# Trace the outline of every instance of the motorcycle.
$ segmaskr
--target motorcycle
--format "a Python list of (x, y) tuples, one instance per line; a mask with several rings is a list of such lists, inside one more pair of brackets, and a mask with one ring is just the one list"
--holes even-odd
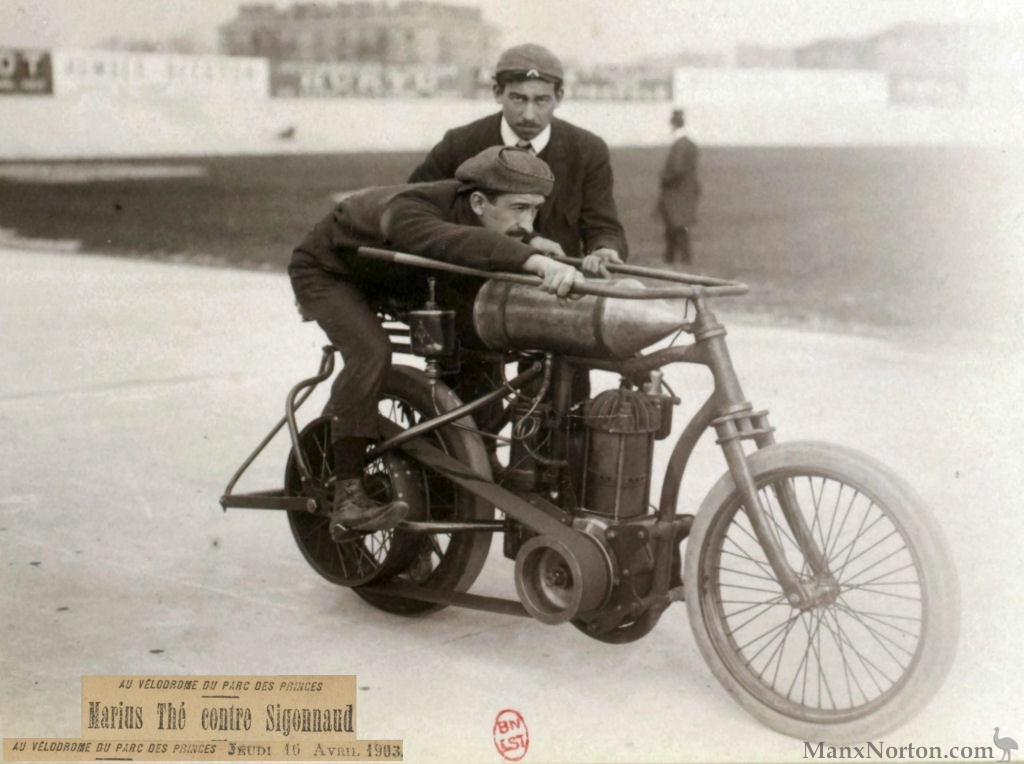
[[(223, 507), (285, 510), (299, 551), (316, 572), (384, 611), (423, 616), (451, 605), (531, 618), (550, 625), (569, 623), (591, 638), (620, 645), (644, 637), (673, 603), (685, 602), (695, 639), (714, 676), (747, 711), (776, 731), (805, 740), (858, 741), (876, 737), (913, 717), (939, 688), (954, 657), (959, 621), (958, 587), (950, 552), (930, 511), (910, 486), (878, 460), (852, 449), (822, 442), (777, 443), (766, 410), (756, 410), (742, 392), (712, 300), (748, 292), (740, 282), (626, 265), (609, 265), (618, 281), (584, 281), (567, 300), (537, 290), (537, 277), (480, 271), (383, 249), (361, 248), (360, 255), (423, 269), (433, 294), (425, 309), (381, 314), (396, 352), (424, 358), (423, 366), (393, 365), (379, 403), (383, 439), (367, 451), (363, 485), (378, 500), (404, 499), (411, 513), (395, 530), (354, 532), (329, 523), (334, 483), (329, 417), (319, 416), (300, 429), (295, 413), (315, 388), (333, 374), (335, 347), (324, 347), (317, 373), (288, 391), (285, 415), (236, 471), (219, 502)], [(664, 368), (675, 363), (699, 364), (711, 371), (715, 389), (682, 429), (671, 450), (657, 504), (650, 499), (655, 448), (672, 434), (678, 398), (665, 379)], [(706, 431), (713, 431), (728, 467), (693, 514), (679, 512), (681, 480), (695, 446)], [(472, 324), (483, 348), (458, 348), (454, 313), (436, 305), (434, 273), (486, 279), (473, 301)], [(236, 495), (233, 488), (253, 460), (285, 426), (293, 443), (281, 489)], [(497, 533), (514, 568), (516, 600), (471, 593)], [(491, 388), (465, 402), (456, 394), (460, 365), (475, 363), (499, 370)], [(581, 397), (578, 379), (594, 369), (619, 375), (619, 387)], [(519, 372), (509, 380), (503, 370), (514, 361)]]

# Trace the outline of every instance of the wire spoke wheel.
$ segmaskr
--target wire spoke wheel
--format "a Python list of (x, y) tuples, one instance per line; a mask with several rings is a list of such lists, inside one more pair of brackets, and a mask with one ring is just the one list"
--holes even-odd
[[(790, 604), (754, 531), (731, 478), (723, 478), (706, 500), (687, 545), (686, 584), (691, 621), (703, 654), (721, 681), (746, 708), (778, 730), (806, 739), (860, 739), (892, 727), (916, 712), (938, 687), (953, 657), (959, 616), (953, 568), (942, 537), (919, 498), (884, 466), (856, 452), (822, 444), (794, 444), (769, 448), (750, 457), (759, 499), (767, 514), (770, 531), (783, 550), (786, 562), (813, 596), (813, 604), (799, 609)], [(813, 570), (798, 540), (808, 537), (824, 556), (827, 570)], [(796, 508), (805, 528), (795, 532), (783, 512), (784, 505)]]
[[(458, 519), (457, 500), (455, 486), (436, 471), (416, 465), (416, 471), (424, 510), (411, 519), (437, 521), (453, 521)], [(420, 534), (414, 546), (413, 557), (396, 578), (413, 584), (425, 584), (445, 560), (452, 543), (452, 533)], [(379, 403), (380, 414), (406, 429), (422, 422), (426, 417), (407, 401), (389, 396)], [(445, 450), (444, 441), (439, 437), (434, 435), (432, 444)]]
[[(406, 554), (409, 543), (402, 534), (389, 530), (366, 533), (353, 531), (337, 541), (330, 533), (329, 520), (333, 458), (329, 418), (321, 417), (310, 423), (300, 435), (300, 444), (310, 466), (313, 486), (304, 485), (293, 454), (289, 461), (285, 479), (286, 490), (292, 495), (312, 495), (318, 492), (325, 506), (315, 514), (297, 511), (288, 512), (289, 523), (296, 542), (307, 561), (324, 578), (339, 585), (355, 586), (382, 576), (394, 562), (394, 558)], [(393, 490), (386, 459), (378, 459), (367, 466), (363, 481), (370, 496), (379, 501), (391, 501)]]
[[(386, 578), (440, 590), (466, 591), (478, 576), (486, 560), (491, 541), (490, 533), (397, 533), (407, 543), (400, 556), (391, 555)], [(402, 472), (408, 485), (411, 520), (464, 522), (493, 519), (494, 509), (434, 470), (408, 460)], [(460, 405), (458, 400), (445, 385), (432, 386), (424, 373), (411, 367), (395, 366), (387, 379), (378, 408), (379, 414), (405, 429)], [(479, 436), (472, 433), (473, 421), (467, 417), (456, 422), (463, 427), (445, 426), (424, 436), (435, 446), (481, 474), (490, 474), (486, 452)], [(444, 609), (444, 605), (389, 596), (368, 588), (355, 588), (356, 593), (375, 607), (403, 615), (421, 614)]]

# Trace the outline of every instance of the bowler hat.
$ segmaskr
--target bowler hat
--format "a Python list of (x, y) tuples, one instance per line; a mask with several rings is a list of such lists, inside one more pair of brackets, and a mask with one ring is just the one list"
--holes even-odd
[(499, 145), (487, 148), (459, 165), (454, 176), (462, 182), (462, 190), (470, 189), (502, 193), (537, 194), (548, 196), (553, 188), (554, 176), (547, 164), (527, 150)]
[(499, 58), (495, 71), (496, 78), (505, 73), (516, 73), (527, 79), (538, 79), (557, 83), (561, 83), (564, 79), (564, 72), (561, 62), (551, 51), (539, 45), (528, 43), (509, 48), (503, 52)]

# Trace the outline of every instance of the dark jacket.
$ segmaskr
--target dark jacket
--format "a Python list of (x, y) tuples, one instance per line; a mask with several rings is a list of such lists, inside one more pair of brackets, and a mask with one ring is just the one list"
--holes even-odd
[(672, 228), (688, 227), (695, 224), (697, 205), (701, 190), (697, 173), (698, 148), (687, 136), (681, 136), (673, 144), (660, 175), (660, 185), (659, 210), (666, 224)]
[(467, 193), (458, 194), (459, 181), (448, 180), (439, 182), (372, 188), (357, 192), (341, 201), (331, 213), (317, 224), (293, 252), (290, 268), (317, 267), (338, 274), (358, 286), (369, 296), (421, 299), (428, 271), (360, 257), (355, 251), (359, 246), (371, 246), (400, 251), (484, 270), (518, 271), (534, 250), (519, 240), (482, 227), (469, 206)]
[[(556, 118), (552, 122), (551, 140), (539, 156), (547, 162), (555, 177), (554, 191), (539, 212), (535, 227), (540, 234), (559, 243), (569, 256), (578, 256), (602, 247), (614, 248), (625, 260), (628, 248), (613, 198), (613, 178), (608, 148), (602, 139), (588, 131)], [(501, 114), (498, 113), (448, 131), (409, 178), (410, 182), (431, 181), (454, 177), (455, 170), (462, 162), (488, 147), (501, 144)]]

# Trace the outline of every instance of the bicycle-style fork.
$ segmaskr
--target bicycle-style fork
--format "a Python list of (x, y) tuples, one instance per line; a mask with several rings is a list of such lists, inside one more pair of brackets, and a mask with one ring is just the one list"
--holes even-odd
[(704, 424), (715, 430), (732, 478), (741, 497), (744, 511), (789, 604), (796, 609), (807, 609), (833, 601), (839, 593), (839, 587), (829, 568), (823, 552), (815, 540), (800, 509), (793, 487), (786, 479), (770, 485), (786, 523), (811, 575), (806, 577), (795, 571), (786, 558), (780, 539), (752, 476), (742, 442), (751, 439), (759, 450), (775, 444), (774, 429), (769, 425), (767, 410), (755, 411), (744, 395), (725, 342), (726, 330), (708, 306), (699, 289), (693, 300), (697, 315), (690, 327), (694, 336), (693, 361), (708, 366), (714, 378), (714, 393), (691, 424)]

